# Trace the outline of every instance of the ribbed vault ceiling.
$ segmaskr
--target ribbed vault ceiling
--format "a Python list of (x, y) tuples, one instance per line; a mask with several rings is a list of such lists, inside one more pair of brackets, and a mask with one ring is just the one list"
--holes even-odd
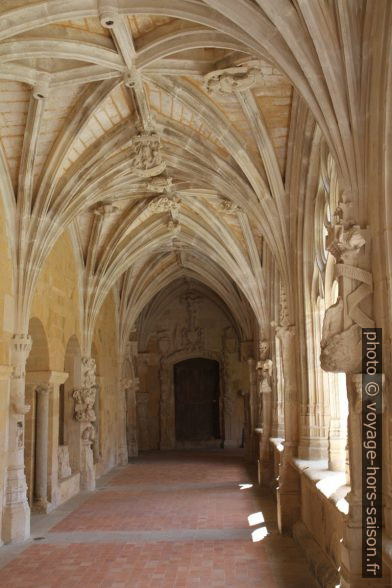
[[(290, 34), (284, 41), (273, 2), (177, 0), (120, 0), (18, 1), (1, 2), (0, 25), (0, 74), (1, 190), (5, 198), (11, 227), (16, 227), (13, 245), (19, 268), (16, 280), (21, 321), (26, 321), (36, 279), (46, 257), (65, 227), (71, 230), (83, 279), (85, 328), (88, 345), (98, 310), (110, 288), (118, 287), (121, 309), (128, 311), (127, 332), (145, 304), (165, 285), (182, 276), (195, 278), (214, 290), (238, 316), (244, 336), (249, 336), (254, 318), (261, 329), (266, 326), (265, 287), (260, 261), (264, 247), (273, 255), (284, 281), (290, 282), (288, 264), (287, 200), (284, 188), (293, 83), (299, 87), (329, 138), (329, 132), (309, 84), (317, 67), (314, 46), (306, 58), (315, 71), (304, 72), (295, 59), (300, 60), (302, 39), (289, 50)], [(227, 92), (208, 86), (212, 73), (230, 68), (256, 73), (252, 85)], [(293, 28), (296, 18), (290, 11), (288, 21)], [(286, 9), (294, 10), (292, 2), (285, 1)], [(329, 130), (336, 132), (333, 118)]]

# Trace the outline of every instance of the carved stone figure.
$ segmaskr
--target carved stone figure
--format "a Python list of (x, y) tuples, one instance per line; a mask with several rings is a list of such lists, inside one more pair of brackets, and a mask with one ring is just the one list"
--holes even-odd
[(18, 420), (16, 429), (17, 441), (16, 445), (19, 449), (23, 448), (24, 444), (24, 433), (23, 422)]
[[(367, 240), (365, 236), (367, 231), (354, 224), (351, 199), (348, 194), (343, 194), (334, 216), (336, 224), (329, 227), (327, 241), (327, 249), (336, 258), (335, 273), (339, 286), (339, 297), (336, 303), (326, 310), (324, 319), (321, 346), (320, 363), (323, 370), (334, 372), (356, 373), (361, 371), (361, 328), (374, 327), (374, 321), (364, 312), (370, 308), (367, 300), (372, 292), (372, 275), (367, 269), (369, 265), (369, 255), (364, 246)], [(365, 300), (368, 304), (366, 309), (360, 306)]]
[(164, 171), (166, 164), (162, 159), (160, 149), (160, 140), (158, 135), (154, 133), (147, 134), (145, 133), (140, 133), (133, 141), (133, 153), (130, 160), (131, 165), (136, 174), (142, 176), (146, 177), (158, 175)]
[(188, 351), (198, 350), (204, 347), (204, 329), (198, 326), (200, 297), (194, 292), (190, 291), (186, 293), (184, 298), (186, 303), (187, 315), (187, 326), (182, 329), (182, 346)]
[(72, 474), (69, 459), (69, 447), (61, 444), (58, 448), (58, 474), (59, 480), (65, 479), (71, 476)]
[(215, 71), (211, 72), (205, 76), (205, 86), (208, 93), (222, 95), (229, 95), (235, 92), (241, 92), (249, 89), (254, 86), (260, 74), (260, 69), (252, 65), (244, 65)]
[(96, 396), (96, 386), (89, 388), (83, 388), (75, 389), (73, 393), (73, 397), (75, 401), (74, 412), (75, 419), (80, 422), (92, 422), (96, 420), (96, 416), (93, 407), (95, 402)]
[(81, 375), (82, 381), (82, 387), (86, 388), (90, 388), (95, 386), (96, 382), (96, 363), (94, 358), (88, 357), (82, 357), (81, 361), (82, 367), (82, 371)]

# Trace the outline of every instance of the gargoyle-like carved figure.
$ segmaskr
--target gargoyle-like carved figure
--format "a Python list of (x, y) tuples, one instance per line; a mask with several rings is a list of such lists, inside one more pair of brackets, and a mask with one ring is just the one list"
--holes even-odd
[(226, 96), (236, 92), (241, 92), (249, 89), (256, 83), (257, 79), (260, 75), (260, 69), (252, 65), (244, 65), (215, 71), (208, 73), (204, 79), (206, 89), (208, 93)]
[(96, 387), (95, 385), (90, 388), (86, 388), (86, 387), (75, 389), (73, 393), (73, 397), (75, 401), (74, 412), (75, 419), (80, 422), (94, 422), (96, 418), (95, 412), (93, 408), (95, 402), (96, 394)]
[(158, 175), (164, 171), (166, 164), (162, 159), (160, 149), (160, 140), (158, 135), (154, 133), (149, 134), (145, 133), (140, 133), (133, 141), (133, 151), (130, 162), (133, 169), (137, 175), (145, 177), (154, 176)]

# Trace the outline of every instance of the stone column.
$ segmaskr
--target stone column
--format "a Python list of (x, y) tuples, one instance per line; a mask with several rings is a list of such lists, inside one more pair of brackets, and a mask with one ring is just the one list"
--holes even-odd
[(280, 340), (283, 366), (284, 390), (284, 428), (285, 432), (283, 446), (279, 468), (279, 485), (277, 491), (277, 502), (278, 526), (281, 533), (291, 533), (292, 526), (300, 517), (300, 494), (299, 477), (291, 462), (297, 451), (298, 437), (298, 401), (297, 397), (295, 329), (294, 325), (284, 325), (276, 327), (276, 333)]
[[(57, 506), (59, 500), (58, 461), (59, 413), (59, 387), (68, 379), (68, 373), (51, 371), (34, 371), (26, 373), (26, 390), (36, 394), (35, 421), (35, 465), (33, 506), (35, 510), (48, 512)], [(44, 456), (46, 452), (46, 462)], [(43, 480), (46, 475), (46, 481)]]
[(11, 380), (8, 449), (9, 449), (5, 500), (3, 520), (3, 538), (6, 543), (14, 543), (26, 540), (30, 534), (30, 510), (27, 499), (26, 491), (27, 487), (24, 469), (24, 416), (30, 408), (25, 402), (25, 370), (27, 358), (30, 352), (32, 343), (31, 337), (27, 334), (14, 334), (11, 341), (11, 360), (13, 370)]
[[(160, 449), (171, 449), (175, 447), (175, 414), (174, 399), (173, 380), (171, 374), (170, 366), (162, 364), (160, 372), (161, 391), (160, 404)], [(147, 408), (148, 396), (147, 399), (143, 400), (143, 412), (138, 410), (139, 415), (143, 414), (147, 424)], [(139, 420), (139, 433), (144, 434), (140, 429), (142, 425), (141, 421)], [(141, 400), (141, 396), (139, 393), (138, 398), (138, 405)]]
[(127, 414), (128, 408), (127, 399), (129, 380), (123, 377), (125, 357), (122, 355), (118, 365), (119, 396), (118, 401), (118, 440), (116, 460), (118, 465), (126, 465), (128, 462), (127, 429)]
[(74, 390), (73, 397), (75, 401), (74, 412), (74, 419), (80, 423), (79, 433), (81, 441), (80, 452), (80, 482), (82, 490), (95, 490), (95, 476), (94, 459), (92, 447), (95, 437), (95, 430), (93, 424), (96, 420), (96, 417), (94, 408), (97, 390), (96, 379), (96, 366), (94, 358), (82, 357), (82, 387)]
[(3, 506), (5, 503), (5, 497), (4, 495), (7, 471), (8, 447), (9, 406), (10, 400), (10, 382), (12, 371), (11, 366), (5, 365), (0, 365), (0, 506), (0, 547), (3, 543), (2, 527), (3, 513)]
[(271, 385), (273, 361), (269, 359), (265, 359), (259, 362), (258, 368), (260, 381), (260, 403), (262, 406), (261, 414), (262, 422), (262, 434), (260, 439), (259, 456), (259, 483), (266, 486), (270, 485), (273, 475), (273, 467), (272, 458), (270, 450), (270, 440), (272, 429), (272, 389)]
[(47, 512), (48, 502), (48, 436), (49, 414), (49, 391), (47, 386), (40, 386), (36, 387), (36, 434), (35, 457), (35, 472), (34, 495), (34, 510)]
[(138, 453), (137, 433), (136, 402), (137, 393), (140, 385), (138, 377), (127, 381), (127, 385), (125, 390), (127, 401), (127, 439), (128, 457), (136, 457)]
[(245, 447), (248, 458), (253, 459), (257, 454), (257, 445), (258, 439), (255, 430), (258, 423), (258, 402), (257, 379), (256, 362), (254, 358), (250, 357), (248, 358), (249, 380), (249, 395), (248, 399), (249, 403), (249, 430), (245, 432)]

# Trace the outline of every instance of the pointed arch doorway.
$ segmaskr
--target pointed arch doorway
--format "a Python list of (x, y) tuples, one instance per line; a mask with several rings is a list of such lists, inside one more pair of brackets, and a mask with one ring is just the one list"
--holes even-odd
[(213, 442), (220, 439), (220, 402), (219, 361), (200, 357), (183, 360), (174, 365), (175, 418), (175, 434), (177, 443), (202, 443)]

